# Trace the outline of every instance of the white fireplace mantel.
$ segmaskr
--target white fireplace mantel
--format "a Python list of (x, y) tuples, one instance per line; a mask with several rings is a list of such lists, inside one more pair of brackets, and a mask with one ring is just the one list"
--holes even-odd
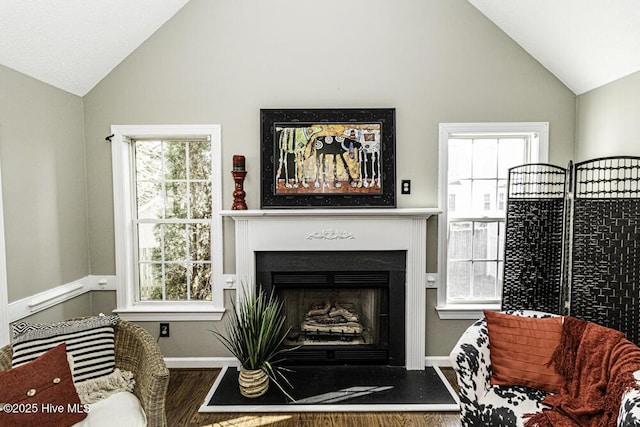
[(382, 208), (369, 209), (365, 208), (359, 208), (357, 209), (277, 209), (255, 210), (224, 210), (220, 213), (224, 216), (238, 218), (265, 217), (323, 217), (346, 216), (371, 217), (410, 217), (425, 218), (442, 213), (442, 210), (437, 208), (392, 208), (388, 209)]
[(255, 253), (263, 251), (332, 251), (401, 250), (406, 251), (406, 308), (405, 312), (406, 354), (406, 367), (410, 370), (424, 370), (425, 359), (426, 297), (425, 277), (426, 271), (426, 222), (429, 217), (442, 213), (438, 208), (401, 208), (397, 209), (322, 209), (268, 210), (234, 210), (222, 211), (223, 216), (232, 217), (235, 222), (236, 254), (236, 277), (246, 283), (255, 283)]

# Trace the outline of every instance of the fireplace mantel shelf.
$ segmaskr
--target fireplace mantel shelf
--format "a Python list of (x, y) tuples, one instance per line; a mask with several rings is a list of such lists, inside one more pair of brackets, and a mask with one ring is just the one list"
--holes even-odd
[(225, 210), (221, 211), (221, 215), (226, 217), (241, 218), (282, 217), (326, 217), (341, 216), (364, 217), (404, 217), (427, 218), (433, 215), (441, 214), (443, 210), (436, 208), (395, 208), (391, 209), (281, 209), (259, 210)]

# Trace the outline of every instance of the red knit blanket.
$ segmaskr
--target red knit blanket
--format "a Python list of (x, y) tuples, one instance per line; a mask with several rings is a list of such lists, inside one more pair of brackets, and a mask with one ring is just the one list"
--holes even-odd
[(637, 386), (632, 373), (640, 368), (640, 348), (626, 339), (623, 333), (572, 317), (565, 317), (561, 342), (554, 354), (550, 363), (555, 363), (556, 369), (565, 376), (566, 381), (559, 393), (548, 396), (542, 403), (551, 407), (536, 414), (528, 414), (530, 418), (525, 422), (526, 427), (615, 427), (622, 396), (629, 388)]

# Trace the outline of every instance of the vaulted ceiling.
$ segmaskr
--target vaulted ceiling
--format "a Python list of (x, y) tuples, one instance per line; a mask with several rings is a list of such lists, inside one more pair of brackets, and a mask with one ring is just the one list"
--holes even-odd
[[(0, 0), (0, 64), (82, 97), (190, 0)], [(575, 93), (580, 94), (640, 70), (640, 2), (636, 0), (601, 1), (597, 0), (468, 0), (473, 5), (520, 45)]]
[(79, 96), (83, 96), (187, 3), (189, 0), (0, 0), (0, 64)]
[(581, 94), (640, 70), (640, 0), (616, 0), (612, 1), (594, 0), (468, 0), (477, 8), (551, 72), (576, 94)]

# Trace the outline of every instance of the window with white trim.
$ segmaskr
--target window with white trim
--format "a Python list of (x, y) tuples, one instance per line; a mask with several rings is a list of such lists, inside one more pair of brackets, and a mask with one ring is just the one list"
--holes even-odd
[(506, 196), (508, 169), (522, 163), (547, 162), (548, 140), (548, 123), (492, 123), (466, 124), (440, 124), (440, 185), (441, 203), (444, 213), (439, 219), (439, 266), (442, 283), (438, 303), (439, 307), (464, 306), (490, 306), (500, 304), (502, 289)]
[(118, 311), (121, 316), (135, 320), (151, 320), (155, 317), (167, 320), (182, 320), (217, 319), (223, 311), (222, 246), (221, 192), (220, 187), (220, 127), (216, 125), (186, 125), (182, 126), (112, 126), (112, 153), (114, 188), (114, 213), (116, 228), (116, 275), (118, 283)]

